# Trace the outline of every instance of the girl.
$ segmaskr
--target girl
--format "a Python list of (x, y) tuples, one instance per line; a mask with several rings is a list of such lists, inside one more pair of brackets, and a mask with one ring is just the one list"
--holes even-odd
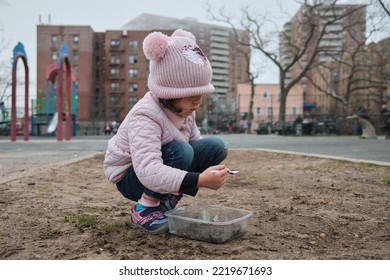
[(219, 165), (226, 157), (228, 152), (224, 142), (218, 137), (202, 137), (195, 122), (195, 112), (201, 104), (203, 96), (212, 94), (215, 88), (211, 85), (212, 71), (209, 61), (202, 51), (196, 44), (194, 34), (178, 29), (170, 37), (160, 32), (153, 32), (146, 37), (143, 43), (143, 48), (145, 55), (150, 61), (148, 82), (149, 92), (131, 109), (114, 136), (109, 141), (103, 165), (105, 175), (109, 181), (114, 182), (122, 195), (129, 199), (138, 203), (132, 206), (130, 222), (152, 233), (166, 232), (168, 228), (167, 217), (163, 214), (169, 210), (173, 209), (184, 194), (195, 196), (200, 188), (219, 189), (224, 183), (227, 177), (227, 170), (224, 165)]

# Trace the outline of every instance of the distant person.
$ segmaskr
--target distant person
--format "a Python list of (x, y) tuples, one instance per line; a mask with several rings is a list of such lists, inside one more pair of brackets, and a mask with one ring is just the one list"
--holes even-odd
[(113, 134), (116, 134), (118, 130), (118, 126), (119, 126), (117, 122), (115, 121), (114, 120), (111, 124), (111, 132), (113, 132)]
[(5, 104), (3, 100), (0, 100), (0, 109), (2, 112), (2, 118), (3, 122), (8, 116), (8, 113), (5, 107)]
[(240, 131), (241, 133), (245, 133), (247, 132), (248, 124), (246, 119), (242, 119), (240, 122)]
[(216, 190), (223, 186), (228, 174), (225, 165), (219, 165), (226, 158), (228, 151), (226, 145), (218, 136), (202, 137), (195, 121), (195, 111), (200, 107), (203, 96), (209, 95), (214, 92), (214, 87), (210, 84), (212, 76), (212, 70), (209, 61), (200, 48), (196, 45), (194, 34), (178, 29), (169, 37), (160, 32), (150, 33), (143, 42), (144, 53), (150, 61), (150, 72), (148, 80), (148, 86), (150, 90), (129, 112), (119, 127), (117, 133), (109, 141), (103, 165), (105, 176), (115, 184), (123, 196), (138, 203), (131, 207), (130, 223), (153, 233), (168, 232), (168, 220), (164, 213), (168, 210), (173, 209), (184, 194), (195, 196), (201, 187)]
[(104, 131), (105, 135), (110, 135), (112, 130), (112, 129), (109, 123), (106, 123)]
[(385, 135), (385, 139), (390, 139), (390, 111), (388, 110), (386, 105), (383, 105), (382, 108), (381, 113), (382, 117), (382, 121), (384, 133)]
[(294, 122), (295, 132), (296, 130), (296, 135), (302, 135), (302, 128), (303, 120), (301, 116), (299, 115), (298, 115), (295, 120)]
[(229, 134), (232, 134), (233, 132), (233, 121), (230, 121), (228, 124), (228, 130)]

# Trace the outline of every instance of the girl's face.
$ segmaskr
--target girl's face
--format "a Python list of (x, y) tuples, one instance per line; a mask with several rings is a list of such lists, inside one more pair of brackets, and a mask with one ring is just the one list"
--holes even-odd
[(182, 98), (177, 101), (175, 105), (175, 107), (181, 110), (181, 112), (177, 114), (184, 117), (188, 117), (189, 116), (200, 107), (202, 100), (202, 96), (192, 96), (190, 97)]

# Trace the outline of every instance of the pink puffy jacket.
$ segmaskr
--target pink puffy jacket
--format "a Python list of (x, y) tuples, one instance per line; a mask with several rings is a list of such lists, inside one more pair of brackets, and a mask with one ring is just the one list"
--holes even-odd
[(106, 178), (111, 182), (116, 183), (120, 181), (127, 173), (132, 164), (138, 178), (143, 185), (151, 190), (161, 193), (177, 193), (184, 178), (187, 172), (179, 169), (173, 168), (163, 164), (161, 149), (162, 146), (174, 140), (179, 141), (187, 142), (200, 139), (201, 135), (195, 121), (195, 113), (186, 118), (177, 115), (167, 109), (161, 107), (157, 98), (149, 91), (130, 111), (120, 126), (116, 134), (109, 140), (103, 164), (104, 173)]

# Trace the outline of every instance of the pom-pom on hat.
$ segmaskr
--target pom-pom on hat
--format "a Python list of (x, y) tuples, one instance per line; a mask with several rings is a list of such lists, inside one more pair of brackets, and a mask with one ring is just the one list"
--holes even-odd
[(208, 95), (214, 92), (214, 86), (210, 84), (212, 76), (212, 72), (211, 65), (201, 49), (197, 46), (195, 36), (191, 33), (178, 28), (170, 37), (160, 32), (152, 32), (144, 39), (143, 48), (145, 55), (150, 61), (148, 82), (148, 86), (151, 91), (157, 98), (170, 99), (182, 98), (191, 96)]

